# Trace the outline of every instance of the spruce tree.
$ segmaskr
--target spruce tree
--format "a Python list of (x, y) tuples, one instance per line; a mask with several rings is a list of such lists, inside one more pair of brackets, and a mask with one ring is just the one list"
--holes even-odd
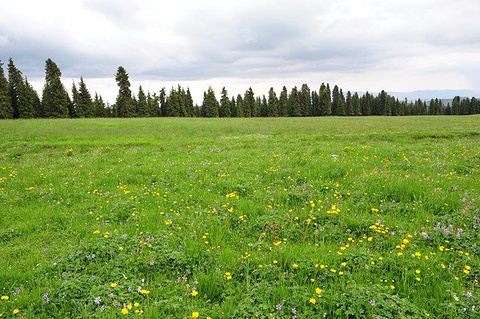
[(284, 117), (287, 116), (288, 116), (288, 92), (286, 87), (284, 85), (280, 94), (278, 106), (279, 108), (279, 115)]
[(452, 102), (451, 110), (451, 114), (454, 115), (459, 115), (460, 113), (460, 98), (459, 96), (455, 96)]
[(319, 99), (319, 103), (320, 115), (323, 116), (328, 116), (332, 115), (332, 103), (326, 86), (321, 89)]
[(244, 110), (243, 99), (241, 95), (239, 93), (237, 96), (236, 105), (236, 109), (237, 117), (245, 117)]
[(195, 117), (196, 115), (196, 113), (194, 107), (193, 99), (189, 88), (187, 86), (187, 89), (185, 97), (185, 107), (187, 112), (187, 116), (191, 117)]
[(235, 98), (236, 97), (232, 96), (230, 104), (231, 110), (231, 117), (238, 117), (237, 110), (237, 108)]
[(105, 117), (106, 115), (106, 106), (101, 96), (99, 96), (96, 92), (95, 95), (93, 102), (94, 116), (97, 117)]
[(11, 102), (10, 94), (9, 89), (9, 84), (5, 76), (3, 68), (3, 64), (0, 60), (0, 119), (12, 119), (13, 117), (13, 110)]
[(160, 116), (165, 117), (167, 116), (167, 110), (166, 99), (166, 95), (165, 88), (162, 88), (160, 91), (159, 96), (160, 112)]
[(245, 92), (245, 93), (243, 101), (244, 112), (244, 117), (251, 117), (256, 116), (255, 111), (255, 98), (254, 93), (251, 87)]
[(78, 90), (74, 81), (72, 83), (72, 100), (71, 106), (74, 110), (69, 111), (71, 117), (75, 117), (84, 118), (85, 116), (85, 110), (83, 109), (81, 104), (79, 100), (80, 100)]
[(178, 99), (179, 115), (181, 117), (185, 117), (188, 115), (187, 112), (185, 101), (186, 101), (186, 93), (184, 89), (179, 84), (177, 90), (178, 90), (177, 99)]
[(353, 109), (354, 114), (355, 116), (359, 116), (362, 115), (361, 111), (361, 107), (360, 100), (359, 96), (357, 92), (355, 92), (352, 99)]
[(144, 92), (141, 85), (139, 86), (137, 106), (136, 113), (138, 117), (147, 117), (148, 115), (148, 108), (147, 97)]
[(45, 83), (42, 95), (42, 104), (44, 116), (48, 118), (67, 118), (69, 115), (69, 105), (71, 102), (67, 92), (61, 81), (61, 72), (57, 65), (51, 59), (47, 59), (45, 65)]
[(279, 115), (278, 108), (279, 101), (277, 97), (273, 87), (271, 87), (268, 93), (268, 99), (267, 116), (272, 117), (276, 117)]
[(204, 111), (204, 116), (207, 117), (219, 117), (219, 103), (215, 96), (214, 89), (210, 86), (208, 90), (204, 95), (203, 107)]
[(296, 86), (294, 86), (290, 92), (288, 99), (288, 115), (292, 117), (298, 117), (302, 115), (301, 112), (301, 102), (299, 96), (298, 90)]
[(180, 116), (179, 109), (180, 111), (180, 105), (179, 103), (180, 99), (178, 98), (178, 94), (177, 90), (173, 87), (172, 88), (169, 95), (167, 96), (166, 101), (166, 112), (168, 117), (176, 117)]
[(263, 95), (261, 99), (259, 97), (260, 110), (259, 115), (262, 117), (267, 117), (269, 116), (268, 107), (268, 103), (265, 95)]
[(354, 114), (354, 112), (353, 99), (350, 91), (347, 91), (346, 102), (346, 115), (351, 116), (355, 115)]
[(314, 90), (311, 94), (312, 108), (312, 116), (320, 116), (320, 98), (318, 93)]
[(115, 77), (119, 90), (116, 100), (116, 110), (119, 117), (135, 117), (136, 115), (135, 105), (130, 88), (129, 76), (125, 69), (121, 66), (119, 66)]
[(384, 90), (382, 90), (379, 95), (378, 98), (378, 115), (391, 115), (391, 107), (389, 102), (388, 95)]
[(94, 117), (95, 115), (94, 107), (91, 95), (87, 88), (85, 83), (83, 79), (81, 76), (80, 81), (78, 93), (79, 97), (79, 102), (82, 106), (82, 108), (84, 111), (85, 117), (90, 118)]
[(28, 98), (28, 94), (26, 84), (23, 78), (22, 73), (14, 64), (12, 59), (10, 57), (8, 67), (9, 81), (9, 86), (10, 100), (12, 105), (14, 118), (31, 118), (35, 117), (35, 111), (34, 106)]
[(220, 105), (219, 112), (219, 116), (222, 117), (231, 117), (231, 111), (230, 100), (228, 96), (228, 93), (225, 87), (223, 87), (221, 93)]
[(311, 96), (310, 89), (307, 84), (302, 84), (301, 89), (299, 93), (300, 107), (300, 112), (301, 116), (309, 116), (312, 114), (311, 109), (312, 109), (311, 102)]
[(42, 117), (43, 115), (43, 111), (41, 106), (41, 102), (37, 92), (36, 91), (33, 87), (28, 81), (26, 77), (24, 83), (25, 88), (27, 104), (33, 109), (33, 117)]
[(332, 92), (332, 115), (337, 116), (341, 114), (339, 114), (340, 110), (340, 103), (341, 105), (340, 99), (341, 101), (339, 89), (337, 85), (335, 85)]

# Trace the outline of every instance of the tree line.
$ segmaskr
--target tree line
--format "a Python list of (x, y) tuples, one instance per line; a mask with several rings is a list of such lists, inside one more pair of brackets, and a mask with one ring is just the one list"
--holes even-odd
[(322, 83), (318, 90), (311, 90), (306, 83), (299, 88), (294, 87), (288, 91), (285, 85), (278, 96), (272, 87), (266, 96), (256, 96), (251, 88), (247, 89), (244, 94), (230, 97), (225, 86), (220, 93), (219, 100), (211, 86), (204, 94), (202, 105), (194, 104), (190, 90), (180, 86), (172, 87), (168, 93), (163, 87), (156, 93), (145, 92), (140, 85), (137, 94), (132, 93), (128, 72), (120, 65), (115, 76), (119, 91), (114, 104), (105, 103), (99, 94), (91, 95), (82, 76), (78, 82), (72, 82), (71, 94), (68, 93), (61, 80), (61, 71), (52, 59), (47, 59), (45, 63), (45, 81), (41, 98), (10, 57), (7, 67), (8, 79), (6, 77), (0, 60), (0, 119), (35, 118), (149, 117), (278, 117), (335, 116), (367, 116), (371, 115), (394, 116), (419, 115), (457, 115), (480, 114), (480, 100), (475, 98), (462, 98), (455, 96), (451, 103), (446, 104), (440, 99), (431, 99), (428, 103), (419, 99), (415, 101), (400, 100), (383, 91), (375, 95), (367, 92), (360, 96), (357, 92), (344, 91), (336, 85), (332, 89), (328, 83)]

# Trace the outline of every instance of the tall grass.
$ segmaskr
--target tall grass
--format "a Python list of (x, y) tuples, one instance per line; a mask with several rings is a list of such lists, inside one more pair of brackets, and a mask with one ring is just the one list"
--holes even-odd
[(4, 317), (46, 318), (143, 316), (147, 318), (355, 318), (478, 318), (480, 197), (480, 120), (479, 116), (451, 117), (405, 117), (230, 119), (123, 119), (0, 121), (0, 167), (0, 296), (0, 314)]

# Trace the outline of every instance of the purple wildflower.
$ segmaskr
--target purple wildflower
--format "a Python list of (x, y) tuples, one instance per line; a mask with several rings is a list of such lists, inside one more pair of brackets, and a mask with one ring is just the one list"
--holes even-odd
[(13, 295), (17, 295), (20, 294), (21, 290), (22, 291), (20, 287), (17, 287), (14, 292)]
[(462, 236), (460, 235), (465, 231), (461, 228), (457, 228), (456, 231), (456, 236), (458, 237)]
[(279, 311), (281, 311), (282, 307), (282, 305), (281, 304), (277, 304), (276, 306), (276, 310)]
[(96, 305), (97, 304), (100, 304), (101, 303), (101, 299), (98, 295), (98, 297), (96, 297), (94, 301)]
[(43, 296), (44, 301), (48, 304), (49, 302), (50, 304), (50, 301), (48, 293), (44, 293)]
[(100, 308), (100, 312), (104, 312), (105, 310), (105, 305), (102, 305)]
[(154, 266), (154, 262), (155, 261), (151, 260), (147, 263), (151, 266)]
[(376, 304), (375, 300), (370, 300), (369, 303), (372, 307), (376, 306)]
[(466, 295), (467, 295), (468, 298), (472, 298), (473, 295), (471, 291), (468, 291)]

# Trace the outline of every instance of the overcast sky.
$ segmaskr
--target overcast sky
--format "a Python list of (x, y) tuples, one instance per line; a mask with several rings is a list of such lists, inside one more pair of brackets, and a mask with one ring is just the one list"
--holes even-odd
[(267, 94), (269, 87), (274, 87), (278, 94), (284, 84), (289, 88), (306, 83), (316, 91), (322, 82), (337, 84), (345, 90), (378, 92), (383, 89), (392, 92), (431, 89), (470, 89), (480, 91), (480, 0), (316, 0), (244, 0), (240, 1), (218, 0), (184, 0), (166, 1), (142, 0), (0, 0), (0, 59), (6, 64), (11, 56), (16, 66), (32, 81), (39, 91), (43, 85), (45, 60), (50, 57), (60, 67), (66, 88), (70, 91), (72, 81), (83, 77), (92, 94), (96, 91), (113, 104), (118, 89), (114, 79), (118, 66), (124, 66), (129, 74), (133, 92), (137, 92), (139, 84), (151, 92), (180, 83), (191, 88), (196, 103), (201, 103), (201, 97), (210, 84), (216, 90), (218, 99), (220, 89), (225, 85), (231, 95), (242, 93), (251, 85), (256, 95)]

